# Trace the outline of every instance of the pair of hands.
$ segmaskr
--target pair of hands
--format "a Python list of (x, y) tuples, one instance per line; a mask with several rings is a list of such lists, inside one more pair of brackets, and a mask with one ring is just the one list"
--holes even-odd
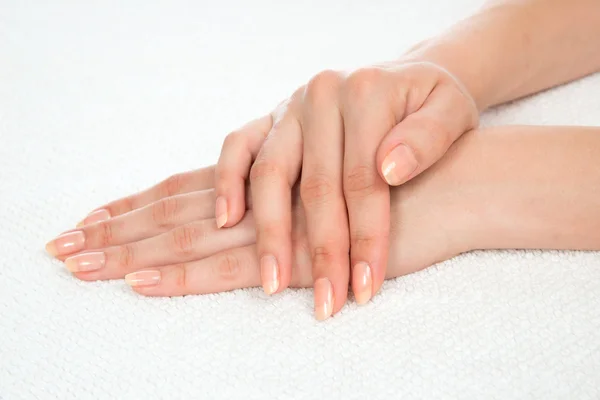
[[(419, 182), (390, 190), (387, 184), (400, 185), (417, 176), (442, 157), (455, 140), (477, 124), (478, 112), (470, 96), (449, 73), (432, 63), (397, 63), (363, 69), (347, 74), (331, 71), (320, 73), (268, 116), (253, 121), (227, 137), (217, 166), (174, 176), (149, 190), (105, 205), (88, 216), (79, 229), (67, 232), (47, 245), (48, 252), (60, 258), (77, 277), (86, 280), (125, 278), (141, 294), (166, 296), (215, 292), (262, 284), (267, 293), (276, 293), (290, 286), (315, 286), (315, 311), (318, 319), (325, 319), (342, 307), (347, 298), (350, 269), (352, 265), (352, 287), (358, 302), (365, 303), (376, 293), (385, 278), (409, 273), (452, 255), (459, 250), (443, 245), (430, 246), (423, 239), (439, 227), (439, 221), (426, 224), (436, 213), (421, 209), (432, 217), (417, 217), (420, 223), (411, 225), (411, 217), (422, 215), (417, 209), (399, 213), (403, 201), (390, 204), (390, 193), (400, 199), (402, 191), (419, 190)], [(246, 197), (246, 180), (250, 176), (251, 200)]]

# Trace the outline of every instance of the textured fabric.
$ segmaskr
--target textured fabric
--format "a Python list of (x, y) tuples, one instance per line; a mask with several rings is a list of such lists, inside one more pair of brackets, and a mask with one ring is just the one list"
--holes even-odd
[[(269, 299), (258, 289), (183, 298), (149, 299), (133, 294), (122, 281), (87, 283), (76, 281), (61, 265), (44, 254), (43, 244), (104, 202), (138, 190), (176, 172), (215, 163), (224, 134), (248, 120), (265, 113), (320, 69), (353, 67), (390, 58), (476, 9), (480, 1), (315, 1), (298, 2), (252, 1), (39, 1), (2, 1), (0, 16), (0, 399), (282, 399), (303, 398), (386, 399), (411, 398), (512, 399), (598, 399), (600, 393), (600, 256), (595, 252), (515, 251), (469, 253), (416, 274), (386, 282), (380, 294), (367, 306), (347, 305), (338, 316), (322, 324), (312, 318), (312, 290), (290, 290)], [(565, 124), (600, 125), (600, 74), (491, 111), (485, 114), (483, 124)]]

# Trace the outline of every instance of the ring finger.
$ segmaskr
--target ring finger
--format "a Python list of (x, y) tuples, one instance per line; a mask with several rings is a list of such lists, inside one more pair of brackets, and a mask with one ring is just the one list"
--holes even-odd
[(164, 198), (186, 193), (208, 189), (214, 187), (214, 183), (215, 167), (209, 167), (177, 174), (173, 175), (159, 183), (147, 189), (135, 194), (124, 197), (106, 204), (97, 208), (85, 217), (77, 226), (78, 227), (95, 223), (124, 214), (152, 203)]

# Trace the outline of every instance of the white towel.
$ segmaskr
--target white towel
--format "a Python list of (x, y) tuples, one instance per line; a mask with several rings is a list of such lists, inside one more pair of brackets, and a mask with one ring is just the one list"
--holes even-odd
[[(170, 174), (214, 163), (224, 136), (239, 125), (266, 112), (316, 72), (326, 68), (344, 68), (389, 59), (476, 9), (481, 1), (329, 1), (279, 2), (266, 0), (82, 2), (4, 0), (0, 14), (0, 399), (313, 399), (318, 398), (371, 399), (596, 399), (600, 398), (600, 255), (593, 252), (498, 251), (469, 253), (410, 276), (389, 281), (368, 306), (347, 305), (339, 315), (321, 324), (312, 319), (312, 290), (288, 290), (270, 299), (257, 288), (207, 296), (155, 299), (137, 296), (121, 281), (81, 283), (43, 252), (44, 242), (72, 226), (92, 208), (155, 183)], [(600, 74), (486, 113), (483, 124), (567, 124), (600, 125)]]

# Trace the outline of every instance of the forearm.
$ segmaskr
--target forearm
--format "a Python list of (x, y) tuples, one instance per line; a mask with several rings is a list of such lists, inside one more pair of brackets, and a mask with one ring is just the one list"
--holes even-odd
[(453, 26), (449, 31), (417, 45), (402, 59), (432, 61), (447, 69), (461, 81), (474, 98), (480, 110), (536, 92), (592, 73), (600, 69), (600, 0), (500, 0), (489, 2), (477, 13)]
[(600, 128), (566, 127), (533, 127), (516, 126), (493, 128), (466, 134), (451, 150), (436, 169), (440, 170), (447, 187), (448, 202), (454, 205), (454, 212), (463, 214), (464, 231), (468, 234), (469, 248), (485, 249), (496, 248), (523, 248), (600, 250)]

